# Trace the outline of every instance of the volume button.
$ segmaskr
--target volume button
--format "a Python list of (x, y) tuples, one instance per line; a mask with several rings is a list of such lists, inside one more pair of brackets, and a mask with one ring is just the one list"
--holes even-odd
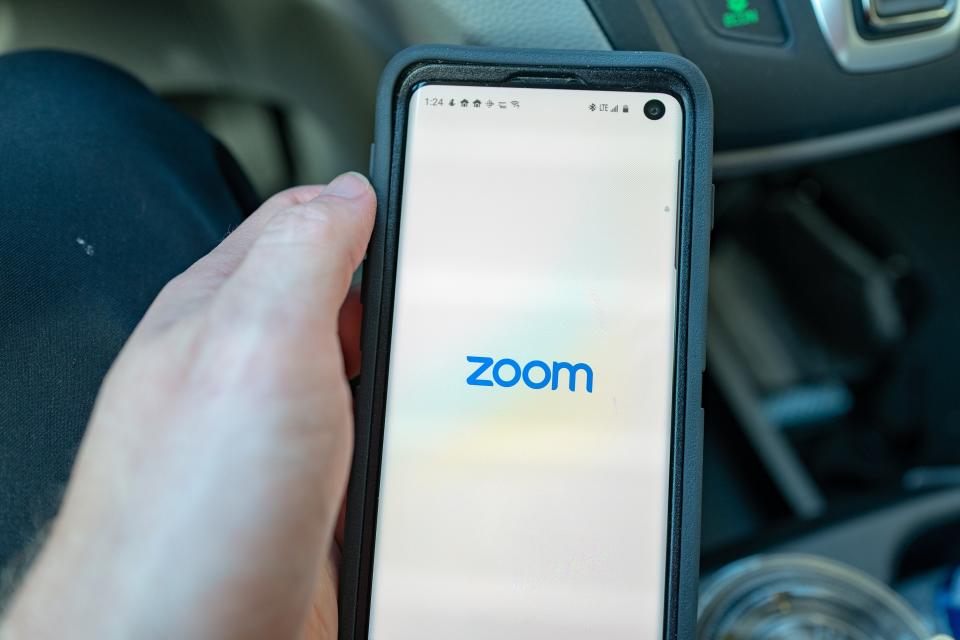
[(361, 300), (362, 302), (366, 300), (369, 277), (367, 268), (368, 266), (368, 258), (366, 255), (360, 264), (361, 282)]
[(368, 166), (368, 177), (371, 177), (373, 174), (374, 163), (375, 151), (376, 148), (375, 143), (371, 143), (370, 146)]
[(361, 303), (363, 311), (360, 321), (360, 334), (359, 338), (360, 344), (360, 351), (363, 351), (365, 333), (367, 302), (367, 296), (369, 279), (368, 266), (368, 258), (365, 256), (360, 266), (361, 280), (360, 292), (361, 296)]

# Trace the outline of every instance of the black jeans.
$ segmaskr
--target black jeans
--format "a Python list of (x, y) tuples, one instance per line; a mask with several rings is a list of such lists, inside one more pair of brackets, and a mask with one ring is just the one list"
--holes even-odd
[(0, 55), (0, 321), (0, 568), (16, 561), (41, 526), (55, 513), (99, 386), (113, 359), (163, 284), (209, 251), (257, 205), (258, 201), (247, 179), (222, 145), (191, 120), (166, 105), (132, 77), (108, 65), (77, 55), (40, 51)]

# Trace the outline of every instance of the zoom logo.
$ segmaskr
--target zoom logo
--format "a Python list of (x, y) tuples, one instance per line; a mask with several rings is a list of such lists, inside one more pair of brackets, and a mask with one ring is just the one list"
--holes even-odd
[(592, 393), (594, 376), (592, 368), (584, 363), (573, 364), (566, 362), (553, 361), (552, 366), (543, 361), (533, 360), (522, 366), (516, 360), (505, 358), (498, 360), (485, 356), (466, 356), (466, 361), (478, 366), (466, 379), (467, 385), (480, 386), (488, 386), (513, 387), (521, 381), (530, 389), (543, 389), (549, 385), (551, 390), (557, 391), (564, 379), (570, 392), (577, 391), (578, 380), (583, 379), (587, 393)]

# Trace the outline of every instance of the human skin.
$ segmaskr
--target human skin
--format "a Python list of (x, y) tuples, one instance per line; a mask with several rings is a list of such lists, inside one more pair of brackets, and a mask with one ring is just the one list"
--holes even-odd
[(352, 275), (364, 255), (374, 219), (375, 196), (362, 175), (344, 174), (325, 186), (301, 186), (273, 196), (210, 253), (172, 281), (160, 293), (114, 363), (101, 389), (62, 504), (47, 540), (0, 623), (0, 638), (336, 638), (337, 547), (333, 535), (346, 488), (352, 446), (353, 418), (347, 377), (358, 368), (357, 299), (348, 293)]

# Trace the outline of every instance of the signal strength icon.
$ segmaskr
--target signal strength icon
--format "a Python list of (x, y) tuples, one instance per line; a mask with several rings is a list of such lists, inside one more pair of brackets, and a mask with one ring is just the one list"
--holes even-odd
[(615, 113), (619, 112), (619, 105), (614, 105), (610, 111), (610, 112)]

